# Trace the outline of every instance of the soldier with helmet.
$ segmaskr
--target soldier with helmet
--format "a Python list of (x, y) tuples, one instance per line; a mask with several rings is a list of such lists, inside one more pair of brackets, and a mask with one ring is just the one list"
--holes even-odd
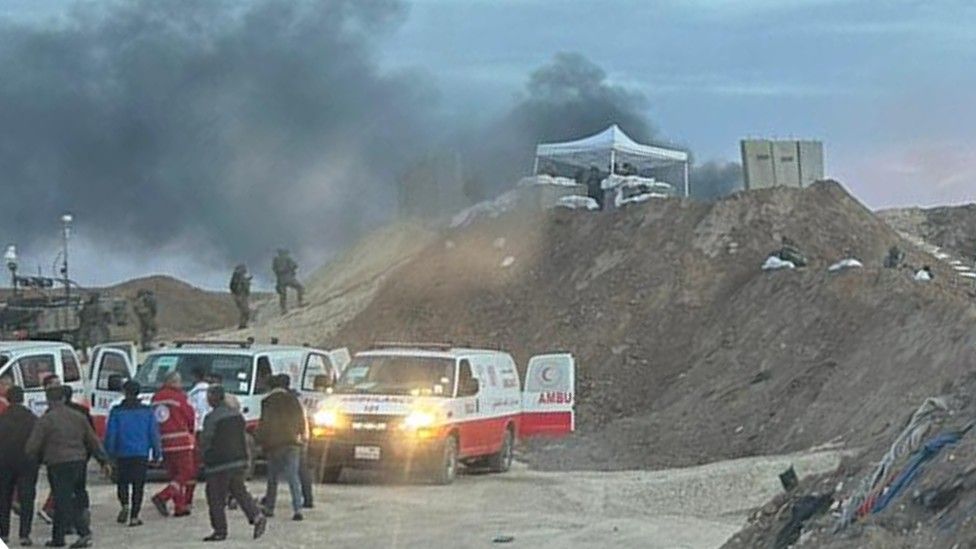
[(272, 268), (276, 278), (276, 290), (279, 296), (279, 301), (282, 314), (287, 313), (287, 288), (293, 288), (297, 293), (298, 306), (303, 306), (303, 300), (304, 288), (297, 278), (297, 273), (298, 265), (291, 257), (288, 250), (279, 248), (277, 256), (273, 259)]
[(152, 343), (158, 331), (156, 320), (157, 310), (157, 302), (153, 291), (146, 288), (138, 290), (133, 306), (139, 325), (140, 340), (141, 350), (146, 351), (151, 349)]
[(230, 291), (233, 297), (239, 313), (239, 329), (246, 329), (250, 318), (250, 308), (249, 304), (250, 288), (252, 277), (248, 275), (246, 264), (241, 263), (236, 266), (230, 281)]
[(98, 293), (92, 291), (87, 297), (78, 313), (79, 326), (77, 346), (87, 358), (89, 348), (105, 342), (109, 334), (108, 321), (100, 305), (100, 297)]

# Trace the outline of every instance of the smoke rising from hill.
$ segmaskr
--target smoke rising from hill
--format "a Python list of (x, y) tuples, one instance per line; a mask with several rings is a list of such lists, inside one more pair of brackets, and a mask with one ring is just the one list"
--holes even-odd
[[(382, 43), (409, 15), (401, 0), (208, 0), (80, 2), (58, 21), (0, 21), (0, 162), (5, 200), (0, 201), (0, 237), (25, 249), (54, 245), (60, 213), (75, 212), (79, 245), (86, 251), (75, 271), (82, 282), (109, 282), (134, 274), (130, 268), (161, 269), (219, 287), (226, 269), (242, 260), (267, 281), (267, 261), (277, 247), (291, 247), (306, 264), (325, 259), (395, 213), (397, 177), (410, 162), (451, 136), (460, 144), (471, 178), (472, 196), (490, 196), (529, 170), (536, 142), (576, 138), (617, 123), (638, 141), (657, 136), (646, 115), (647, 99), (640, 93), (612, 84), (603, 70), (579, 54), (561, 53), (529, 75), (524, 93), (490, 125), (481, 128), (466, 120), (447, 120), (440, 114), (438, 95), (429, 77), (418, 71), (384, 72), (375, 60)], [(198, 273), (211, 270), (216, 275), (203, 282)]]
[(579, 53), (557, 53), (552, 60), (530, 74), (525, 90), (508, 113), (483, 131), (472, 133), (478, 141), (468, 144), (466, 153), (479, 180), (484, 181), (496, 192), (500, 186), (508, 185), (531, 169), (536, 143), (569, 140), (596, 133), (615, 123), (636, 140), (643, 142), (651, 141), (657, 134), (646, 114), (648, 101), (644, 94), (610, 83), (604, 70)]
[(385, 74), (376, 67), (372, 43), (394, 29), (407, 13), (399, 0), (259, 1), (246, 2), (139, 1), (79, 4), (59, 23), (0, 21), (0, 153), (5, 192), (0, 207), (0, 230), (5, 238), (25, 244), (54, 231), (61, 211), (74, 211), (80, 232), (92, 241), (111, 241), (114, 251), (160, 249), (175, 241), (196, 243), (205, 254), (217, 253), (227, 263), (265, 259), (279, 246), (334, 248), (385, 217), (391, 206), (389, 182), (424, 130), (436, 97), (425, 79), (415, 74)]

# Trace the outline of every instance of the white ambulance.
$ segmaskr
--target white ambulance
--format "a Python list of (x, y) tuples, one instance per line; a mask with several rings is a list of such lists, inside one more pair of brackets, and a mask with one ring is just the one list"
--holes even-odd
[(77, 354), (69, 344), (63, 342), (43, 341), (0, 341), (0, 377), (6, 377), (15, 385), (25, 389), (25, 405), (37, 415), (41, 414), (48, 408), (43, 386), (44, 380), (53, 375), (59, 377), (64, 384), (72, 387), (75, 401), (82, 402), (85, 398), (86, 384)]
[(559, 437), (569, 435), (574, 429), (575, 366), (573, 356), (565, 353), (536, 356), (528, 362), (524, 391), (512, 355), (498, 350), (456, 348), (448, 344), (383, 344), (355, 356), (313, 416), (313, 441), (310, 451), (321, 481), (336, 482), (344, 468), (399, 468), (428, 475), (439, 485), (453, 482), (460, 464), (485, 467), (495, 472), (506, 472), (512, 463), (514, 445), (520, 439), (537, 436)]
[[(146, 354), (134, 377), (142, 386), (142, 399), (148, 403), (170, 372), (180, 372), (184, 389), (189, 391), (194, 383), (194, 374), (198, 371), (209, 377), (218, 377), (227, 394), (233, 395), (239, 400), (249, 433), (257, 427), (261, 411), (261, 401), (270, 390), (269, 383), (271, 376), (283, 373), (290, 375), (291, 389), (296, 391), (307, 410), (316, 410), (328, 387), (332, 385), (349, 359), (347, 349), (328, 351), (309, 347), (272, 344), (256, 344), (250, 341), (177, 341), (171, 346), (154, 350)], [(130, 377), (126, 372), (132, 370), (130, 354), (123, 349), (101, 346), (93, 352), (91, 377), (96, 381), (92, 397), (93, 402), (92, 415), (98, 417), (107, 417), (111, 407), (121, 399), (122, 384)]]

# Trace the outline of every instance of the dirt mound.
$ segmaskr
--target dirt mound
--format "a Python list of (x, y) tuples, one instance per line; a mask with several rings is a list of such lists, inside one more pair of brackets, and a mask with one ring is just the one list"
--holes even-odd
[[(382, 228), (366, 236), (350, 249), (323, 267), (315, 271), (304, 282), (306, 307), (295, 307), (294, 293), (289, 293), (290, 311), (285, 315), (280, 315), (277, 295), (271, 295), (252, 301), (255, 313), (252, 325), (246, 330), (226, 329), (206, 335), (238, 339), (253, 337), (262, 342), (276, 336), (284, 343), (314, 342), (329, 347), (337, 346), (333, 336), (338, 327), (352, 318), (365, 308), (390, 274), (414, 257), (432, 241), (434, 234), (417, 225), (406, 223), (399, 223)], [(229, 324), (236, 326), (236, 308), (234, 321)]]
[[(738, 194), (710, 205), (683, 200), (658, 201), (620, 211), (600, 213), (557, 211), (542, 215), (512, 215), (446, 233), (389, 277), (366, 308), (340, 329), (336, 340), (359, 347), (377, 339), (440, 340), (499, 346), (512, 350), (522, 365), (532, 353), (560, 349), (572, 351), (579, 360), (578, 412), (580, 435), (558, 445), (559, 451), (534, 454), (534, 465), (550, 468), (614, 469), (686, 465), (764, 453), (794, 451), (837, 438), (856, 446), (861, 436), (890, 428), (890, 417), (969, 366), (976, 310), (939, 264), (935, 283), (921, 285), (910, 280), (910, 270), (884, 271), (879, 267), (889, 245), (900, 244), (913, 264), (935, 263), (834, 183), (828, 181), (803, 190), (781, 188)], [(808, 269), (765, 274), (758, 268), (786, 235), (812, 259)], [(826, 268), (847, 253), (863, 260), (865, 269), (828, 275)]]
[[(205, 291), (172, 277), (159, 275), (135, 279), (101, 290), (105, 294), (129, 299), (131, 303), (140, 289), (151, 289), (156, 296), (158, 307), (157, 319), (160, 339), (191, 335), (224, 327), (236, 323), (236, 309), (229, 293)], [(136, 318), (130, 307), (130, 317), (132, 321), (126, 331), (129, 338), (136, 339), (138, 332)]]
[(966, 205), (941, 207), (926, 209), (918, 208), (892, 209), (878, 212), (879, 216), (898, 230), (920, 238), (957, 256), (971, 264), (976, 255), (976, 203)]
[[(939, 399), (947, 405), (947, 410), (935, 417), (933, 423), (919, 440), (918, 448), (937, 447), (931, 442), (947, 435), (963, 433), (957, 443), (941, 447), (915, 469), (910, 482), (879, 512), (868, 515), (838, 532), (839, 503), (849, 498), (864, 478), (871, 475), (894, 441), (891, 430), (862, 439), (865, 450), (846, 460), (834, 473), (806, 478), (794, 492), (777, 496), (752, 515), (747, 527), (728, 541), (726, 548), (778, 547), (773, 543), (788, 526), (795, 503), (811, 496), (828, 494), (836, 501), (833, 512), (816, 515), (803, 524), (797, 547), (824, 547), (838, 549), (852, 549), (864, 547), (939, 548), (971, 547), (976, 535), (976, 523), (973, 519), (976, 504), (976, 432), (964, 430), (976, 421), (976, 374), (970, 372), (945, 385)], [(908, 453), (893, 462), (886, 486), (895, 478), (906, 473), (914, 454)], [(913, 409), (906, 413), (888, 417), (897, 424), (896, 434), (904, 427)]]

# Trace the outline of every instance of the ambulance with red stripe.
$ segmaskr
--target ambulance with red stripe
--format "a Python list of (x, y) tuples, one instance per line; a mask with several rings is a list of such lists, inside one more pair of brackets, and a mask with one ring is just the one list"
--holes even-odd
[(344, 468), (402, 468), (409, 473), (421, 473), (440, 485), (452, 483), (460, 465), (482, 467), (495, 472), (505, 472), (511, 467), (515, 442), (532, 436), (561, 437), (574, 431), (575, 367), (572, 355), (564, 353), (535, 356), (527, 364), (524, 390), (512, 355), (498, 350), (459, 348), (446, 344), (381, 344), (354, 357), (313, 416), (311, 455), (322, 481), (337, 482)]
[[(347, 349), (325, 350), (304, 346), (256, 343), (252, 341), (177, 341), (173, 345), (154, 350), (146, 354), (141, 365), (133, 367), (131, 354), (122, 349), (102, 345), (94, 350), (90, 374), (93, 380), (92, 413), (97, 422), (103, 423), (112, 407), (120, 401), (123, 381), (132, 378), (139, 381), (144, 393), (139, 396), (148, 405), (155, 392), (162, 388), (165, 378), (172, 372), (179, 372), (184, 391), (189, 392), (194, 384), (194, 374), (199, 371), (208, 377), (219, 378), (227, 394), (232, 395), (239, 401), (250, 434), (256, 429), (261, 413), (261, 402), (270, 390), (269, 383), (271, 376), (284, 373), (289, 375), (292, 389), (296, 392), (307, 411), (314, 411), (349, 359)], [(253, 441), (249, 436), (248, 442), (253, 448)]]

